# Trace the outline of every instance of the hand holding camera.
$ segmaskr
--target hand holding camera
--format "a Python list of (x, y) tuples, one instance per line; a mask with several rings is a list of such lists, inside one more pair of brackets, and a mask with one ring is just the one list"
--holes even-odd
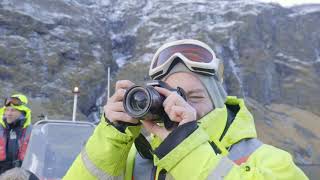
[[(163, 107), (170, 120), (170, 122), (175, 122), (178, 126), (191, 121), (195, 121), (196, 119), (196, 110), (186, 102), (184, 98), (176, 92), (171, 91), (167, 89), (159, 87), (155, 87), (156, 90), (167, 98), (165, 100), (163, 103)], [(154, 121), (144, 121), (142, 122), (145, 128), (151, 133), (156, 135), (162, 139), (163, 140), (169, 135), (172, 129), (165, 128), (160, 126)]]
[[(186, 98), (185, 93), (183, 89), (178, 87), (177, 89), (170, 88), (167, 84), (161, 81), (154, 81), (144, 86), (134, 86), (128, 89), (124, 97), (123, 104), (125, 110), (128, 114), (130, 116), (137, 119), (143, 120), (142, 122), (145, 128), (150, 132), (159, 136), (164, 139), (170, 132), (173, 128), (184, 123), (196, 120), (196, 110), (186, 102)], [(165, 128), (161, 127), (156, 123), (163, 123)]]
[(159, 87), (155, 87), (155, 88), (158, 92), (166, 97), (165, 101), (163, 102), (163, 106), (166, 113), (169, 117), (171, 121), (178, 122), (180, 126), (181, 125), (186, 123), (192, 121), (196, 120), (196, 110), (189, 104), (186, 101), (183, 97), (176, 92), (169, 91), (168, 89), (163, 88)]
[[(178, 87), (177, 89), (170, 88), (167, 84), (161, 81), (154, 81), (149, 83), (145, 86), (135, 86), (130, 80), (121, 80), (116, 82), (116, 87), (114, 95), (108, 101), (104, 108), (106, 118), (111, 122), (116, 124), (127, 123), (135, 124), (139, 123), (139, 120), (142, 120), (144, 126), (148, 131), (157, 135), (164, 139), (170, 132), (173, 128), (188, 122), (196, 120), (196, 110), (186, 102), (186, 98), (184, 90)], [(163, 123), (165, 128), (161, 127), (156, 123)]]
[(124, 122), (136, 124), (139, 122), (138, 120), (133, 118), (126, 113), (123, 106), (123, 99), (127, 89), (133, 86), (135, 84), (128, 80), (119, 80), (121, 81), (117, 81), (116, 85), (115, 92), (109, 99), (107, 103), (104, 107), (104, 110), (106, 118), (111, 122), (114, 123)]

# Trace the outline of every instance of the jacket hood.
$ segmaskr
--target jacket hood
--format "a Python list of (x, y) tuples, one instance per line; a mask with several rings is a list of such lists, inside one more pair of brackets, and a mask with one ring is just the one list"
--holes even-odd
[[(17, 106), (12, 105), (10, 106), (20, 111), (25, 112), (25, 121), (23, 125), (23, 128), (25, 128), (31, 124), (31, 111), (27, 106), (23, 105)], [(1, 108), (0, 109), (0, 124), (4, 127), (6, 128), (7, 126), (3, 119), (6, 106), (5, 108), (5, 106)]]

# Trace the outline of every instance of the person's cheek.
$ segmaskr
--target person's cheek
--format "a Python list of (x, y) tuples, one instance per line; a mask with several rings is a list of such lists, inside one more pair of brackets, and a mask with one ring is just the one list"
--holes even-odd
[(202, 113), (201, 108), (202, 110), (201, 106), (197, 105), (194, 105), (193, 107), (196, 111), (196, 117), (198, 121), (203, 115), (203, 111)]
[(204, 116), (209, 113), (212, 109), (212, 105), (211, 107), (210, 104), (202, 103), (198, 105), (197, 113), (198, 115), (198, 119), (202, 118)]
[(200, 119), (206, 114), (202, 111), (200, 110), (202, 109), (198, 109), (197, 112), (197, 119)]

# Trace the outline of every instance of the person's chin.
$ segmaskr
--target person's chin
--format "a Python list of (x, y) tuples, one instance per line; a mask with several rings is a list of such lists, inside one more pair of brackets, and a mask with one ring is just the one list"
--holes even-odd
[(11, 121), (7, 121), (8, 124), (12, 124), (14, 121), (15, 120)]

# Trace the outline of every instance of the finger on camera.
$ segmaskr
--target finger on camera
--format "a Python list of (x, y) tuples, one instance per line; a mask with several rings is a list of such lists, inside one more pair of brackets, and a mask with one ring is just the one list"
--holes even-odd
[(112, 122), (120, 120), (122, 117), (122, 115), (117, 112), (112, 110), (109, 108), (108, 107), (105, 111), (105, 116), (108, 120)]
[(171, 112), (171, 107), (167, 106), (163, 108), (165, 109), (164, 110), (166, 114), (170, 114)]
[(116, 82), (116, 89), (115, 87), (116, 90), (121, 89), (126, 89), (134, 85), (134, 83), (128, 80), (120, 80)]
[(126, 90), (124, 89), (117, 89), (113, 96), (110, 98), (113, 102), (122, 101), (126, 92)]
[(169, 115), (170, 120), (175, 122), (179, 122), (183, 120), (183, 114), (187, 112), (185, 112), (186, 110), (186, 109), (182, 107), (177, 106), (173, 106)]
[(172, 104), (176, 104), (176, 101), (180, 100), (178, 99), (178, 95), (176, 94), (172, 94), (170, 95), (164, 100), (163, 105), (164, 107), (174, 105)]
[(106, 114), (106, 117), (110, 120), (108, 121), (114, 122), (119, 121), (133, 123), (138, 123), (138, 120), (137, 120), (133, 118), (127, 114), (123, 112), (120, 112), (112, 111), (108, 114)]
[(165, 105), (165, 102), (163, 105), (164, 109), (167, 114), (171, 112), (172, 105), (173, 107), (175, 105), (175, 101), (169, 100), (171, 101), (167, 101)]
[(115, 102), (111, 104), (108, 108), (109, 108), (114, 111), (119, 112), (125, 112), (124, 105), (123, 107), (123, 102), (121, 101), (119, 102)]
[(160, 87), (155, 87), (155, 88), (158, 92), (166, 97), (167, 97), (172, 93), (174, 92), (167, 89)]
[(167, 97), (168, 98), (164, 101), (163, 106), (166, 112), (169, 113), (171, 110), (173, 106), (180, 106), (185, 107), (186, 105), (186, 103), (182, 102), (185, 100), (181, 99), (182, 98), (178, 95), (169, 95), (171, 96)]
[(128, 117), (128, 115), (123, 112), (120, 112), (109, 110), (106, 111), (106, 116), (109, 120), (113, 122), (115, 121), (119, 121), (123, 119), (128, 119), (127, 115)]
[(172, 106), (171, 111), (172, 112), (174, 112), (178, 114), (187, 113), (189, 113), (186, 111), (188, 111), (185, 107), (177, 106)]
[(108, 104), (104, 106), (104, 113), (107, 118), (108, 113), (109, 115), (112, 110), (111, 108), (110, 110), (110, 104)]
[(117, 121), (127, 122), (130, 123), (135, 124), (139, 123), (139, 120), (133, 118), (128, 115), (127, 116), (123, 118), (120, 120)]
[(186, 105), (186, 101), (179, 95), (175, 92), (176, 93), (173, 93), (166, 98), (163, 104), (163, 106), (168, 106), (175, 105), (184, 106)]

